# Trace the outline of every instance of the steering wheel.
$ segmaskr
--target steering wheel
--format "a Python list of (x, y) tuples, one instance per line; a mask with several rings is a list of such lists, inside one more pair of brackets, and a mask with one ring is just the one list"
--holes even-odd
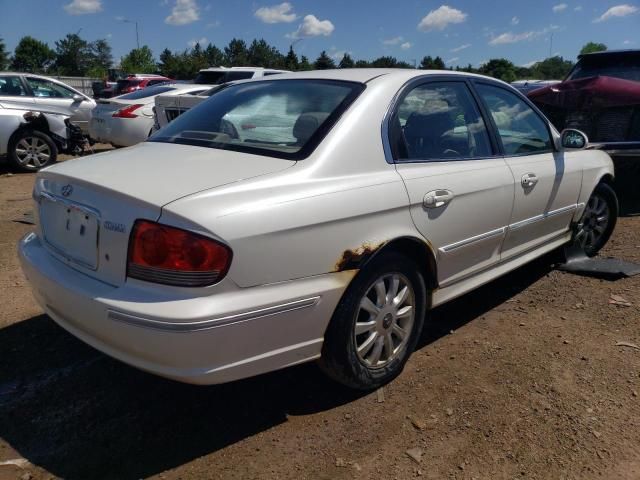
[(444, 149), (443, 156), (447, 157), (448, 156), (461, 157), (461, 154), (457, 151), (449, 148), (445, 150)]

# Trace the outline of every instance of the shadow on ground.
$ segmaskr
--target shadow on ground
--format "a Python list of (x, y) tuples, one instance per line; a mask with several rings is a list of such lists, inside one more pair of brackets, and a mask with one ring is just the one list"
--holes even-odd
[[(365, 394), (347, 390), (327, 380), (313, 363), (221, 386), (201, 387), (180, 384), (143, 373), (102, 355), (69, 335), (44, 314), (9, 326), (0, 331), (0, 436), (28, 460), (65, 479), (107, 478), (130, 479), (146, 477), (183, 464), (285, 422), (288, 415), (302, 415), (324, 411), (355, 400)], [(548, 257), (519, 270), (433, 312), (434, 323), (426, 330), (420, 348), (427, 348), (445, 334), (473, 320), (535, 282), (550, 270)]]
[(618, 158), (614, 157), (615, 173), (616, 177), (614, 187), (620, 203), (620, 216), (635, 216), (640, 215), (640, 190), (639, 186), (640, 180), (640, 157), (622, 157)]

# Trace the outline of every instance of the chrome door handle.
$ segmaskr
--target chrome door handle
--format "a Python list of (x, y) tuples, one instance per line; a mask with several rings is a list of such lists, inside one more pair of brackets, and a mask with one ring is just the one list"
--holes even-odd
[(450, 191), (445, 189), (429, 191), (424, 197), (423, 202), (423, 206), (426, 208), (438, 208), (443, 206), (447, 204), (454, 198), (454, 194)]
[(538, 182), (538, 177), (533, 173), (528, 173), (524, 175), (523, 175), (521, 179), (521, 183), (522, 187), (526, 189), (534, 187)]

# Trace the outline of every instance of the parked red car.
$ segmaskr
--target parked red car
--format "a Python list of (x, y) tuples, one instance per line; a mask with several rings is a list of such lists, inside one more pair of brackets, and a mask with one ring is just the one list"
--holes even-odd
[(626, 50), (622, 51), (610, 51), (581, 55), (576, 65), (563, 82), (529, 92), (528, 96), (547, 116), (558, 129), (572, 128), (581, 130), (587, 134), (591, 143), (599, 144), (604, 150), (636, 150), (640, 153), (640, 50)]
[(145, 74), (132, 74), (121, 80), (118, 80), (116, 88), (115, 95), (120, 95), (142, 89), (146, 87), (172, 81), (170, 78), (159, 75)]

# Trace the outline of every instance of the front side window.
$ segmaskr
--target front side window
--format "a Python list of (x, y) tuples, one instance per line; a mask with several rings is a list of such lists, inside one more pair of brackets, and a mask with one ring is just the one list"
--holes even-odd
[(517, 155), (547, 152), (552, 150), (552, 140), (547, 125), (539, 115), (524, 101), (513, 93), (505, 89), (485, 84), (477, 84), (477, 90), (491, 114), (496, 125), (505, 155)]
[(61, 85), (48, 80), (36, 78), (27, 77), (27, 81), (35, 97), (60, 98), (71, 98), (76, 94), (73, 91)]
[(185, 144), (220, 149), (225, 149), (289, 159), (299, 159), (307, 157), (339, 117), (364, 88), (362, 83), (316, 80), (288, 80), (284, 81), (262, 81), (233, 85), (222, 89), (210, 98), (185, 113), (152, 136), (149, 141)]
[(21, 81), (19, 77), (15, 76), (0, 76), (0, 96), (26, 96), (27, 94)]
[(492, 156), (492, 151), (486, 127), (482, 118), (466, 85), (461, 82), (434, 82), (415, 87), (401, 101), (394, 116), (391, 128), (401, 132), (397, 141), (401, 142), (404, 148), (399, 148), (398, 154), (399, 160), (448, 160), (477, 158)]

